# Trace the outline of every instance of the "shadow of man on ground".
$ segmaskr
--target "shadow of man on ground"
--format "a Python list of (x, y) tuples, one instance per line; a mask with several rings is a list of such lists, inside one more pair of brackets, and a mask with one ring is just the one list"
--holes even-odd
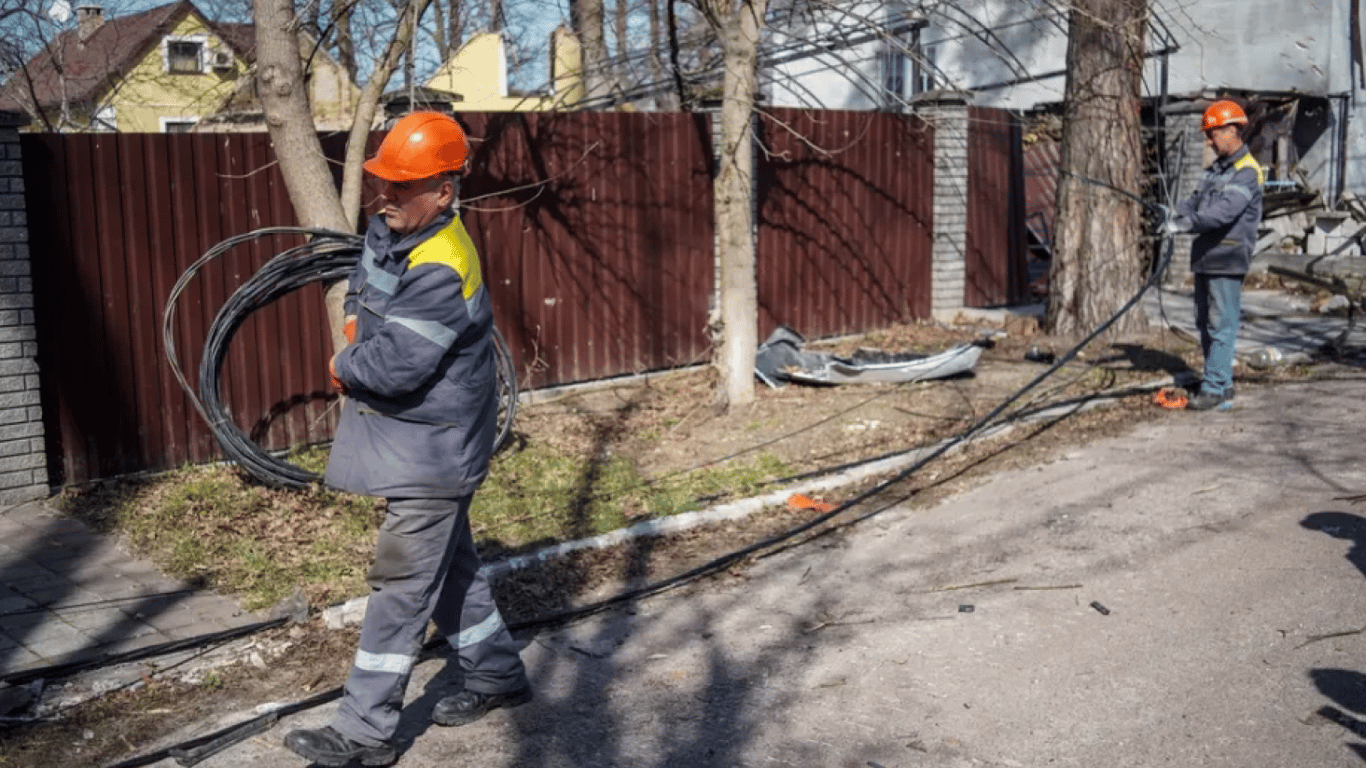
[(1139, 344), (1117, 343), (1111, 345), (1111, 349), (1121, 354), (1134, 370), (1168, 373), (1179, 381), (1187, 379), (1194, 379), (1198, 374), (1180, 356), (1163, 350), (1156, 350)]

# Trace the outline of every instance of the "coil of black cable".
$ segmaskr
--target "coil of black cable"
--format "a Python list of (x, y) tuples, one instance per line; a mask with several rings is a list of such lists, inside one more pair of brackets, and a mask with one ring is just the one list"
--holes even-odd
[[(233, 336), (252, 313), (307, 285), (318, 282), (328, 283), (348, 277), (359, 260), (363, 242), (361, 236), (329, 230), (279, 227), (256, 230), (223, 241), (202, 255), (178, 280), (169, 297), (163, 314), (163, 336), (168, 358), (174, 374), (209, 427), (223, 452), (249, 474), (267, 486), (299, 490), (321, 482), (321, 476), (289, 463), (261, 448), (233, 421), (221, 396), (221, 370)], [(185, 379), (174, 351), (173, 319), (176, 302), (186, 286), (204, 265), (242, 243), (266, 236), (301, 236), (309, 238), (305, 244), (290, 248), (274, 256), (234, 292), (220, 308), (208, 331), (199, 368), (197, 392)], [(497, 367), (499, 410), (495, 452), (508, 444), (517, 402), (515, 368), (505, 341), (495, 326), (493, 333)]]

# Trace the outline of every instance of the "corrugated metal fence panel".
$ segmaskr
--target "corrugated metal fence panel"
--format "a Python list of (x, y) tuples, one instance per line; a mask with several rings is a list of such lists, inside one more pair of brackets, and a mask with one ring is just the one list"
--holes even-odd
[(1024, 150), (1025, 187), (1026, 207), (1025, 214), (1026, 226), (1040, 244), (1051, 249), (1053, 236), (1060, 161), (1059, 141), (1044, 138), (1034, 142)]
[(1027, 278), (1024, 224), (1024, 180), (1020, 122), (1015, 116), (1004, 110), (979, 107), (969, 107), (969, 165), (965, 304), (972, 307), (1003, 306), (1021, 301), (1027, 292)]
[[(174, 285), (196, 259), (227, 237), (295, 222), (266, 134), (80, 135), (25, 134), (22, 138), (34, 270), (35, 312), (52, 481), (70, 483), (218, 458), (217, 444), (170, 372), (161, 334), (163, 308)], [(714, 243), (710, 117), (698, 113), (461, 114), (474, 143), (474, 165), (462, 191), (467, 225), (480, 251), (499, 324), (514, 351), (523, 387), (539, 387), (677, 366), (708, 357), (704, 326), (713, 286)], [(760, 153), (758, 250), (762, 334), (780, 322), (813, 337), (858, 332), (928, 315), (933, 168), (930, 130), (914, 117), (885, 114), (773, 110), (762, 121), (768, 155)], [(330, 347), (320, 287), (313, 284), (252, 315), (238, 329), (221, 372), (222, 396), (236, 424), (267, 449), (324, 441), (336, 427), (325, 367)], [(177, 354), (189, 382), (196, 383), (206, 333), (226, 299), (271, 257), (298, 242), (277, 237), (238, 247), (204, 267), (180, 295), (173, 321)], [(344, 142), (336, 136), (323, 138), (328, 156), (339, 160)]]
[[(172, 375), (161, 339), (162, 310), (174, 284), (199, 256), (226, 238), (264, 227), (292, 225), (295, 219), (266, 134), (27, 135), (23, 143), (35, 266), (35, 298), (50, 460), (55, 482), (67, 483), (212, 459), (220, 455), (211, 434)], [(471, 233), (482, 254), (499, 321), (519, 362), (523, 386), (543, 386), (674, 366), (706, 357), (703, 329), (711, 287), (712, 235), (708, 124), (700, 115), (464, 115), (475, 143), (475, 167), (463, 191)], [(265, 448), (279, 448), (329, 439), (335, 424), (325, 367), (329, 346), (320, 287), (313, 284), (248, 317), (237, 331), (221, 371), (222, 396), (237, 425)], [(180, 295), (174, 320), (176, 352), (186, 377), (195, 386), (207, 331), (226, 299), (270, 258), (298, 241), (274, 237), (237, 247), (204, 267)], [(328, 155), (339, 160), (345, 142), (325, 136)]]
[(705, 116), (673, 113), (529, 113), (525, 114), (461, 114), (473, 139), (475, 163), (464, 186), (465, 219), (482, 255), (499, 326), (512, 347), (523, 386), (539, 387), (677, 366), (705, 358), (708, 344), (703, 331), (712, 281), (713, 228), (711, 214), (710, 144)]
[(761, 340), (780, 324), (811, 338), (860, 332), (928, 316), (930, 309), (930, 281), (933, 178), (932, 129), (916, 116), (881, 113), (767, 109), (759, 121), (762, 149), (757, 158), (759, 199), (757, 251)]
[[(35, 255), (34, 291), (45, 411), (48, 415), (49, 462), (56, 482), (67, 483), (212, 459), (219, 455), (211, 434), (172, 375), (161, 336), (163, 308), (175, 282), (198, 257), (222, 239), (260, 227), (291, 224), (294, 218), (265, 135), (29, 134), (22, 137), (30, 215), (30, 247)], [(237, 424), (268, 448), (325, 440), (334, 426), (326, 410), (326, 332), (320, 288), (312, 285), (249, 317), (237, 333), (222, 371), (223, 396)], [(288, 242), (278, 238), (235, 249), (205, 267), (180, 296), (174, 321), (177, 357), (188, 380), (195, 384), (206, 332), (227, 297)]]

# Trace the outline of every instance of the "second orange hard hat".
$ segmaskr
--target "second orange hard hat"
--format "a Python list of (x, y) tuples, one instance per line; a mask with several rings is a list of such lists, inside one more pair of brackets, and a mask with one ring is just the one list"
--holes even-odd
[(462, 171), (469, 155), (469, 144), (465, 132), (452, 117), (438, 112), (423, 111), (412, 113), (399, 120), (385, 137), (375, 155), (363, 164), (365, 171), (387, 181), (413, 181), (432, 177), (442, 173)]
[(1234, 124), (1246, 125), (1248, 121), (1246, 114), (1238, 104), (1230, 100), (1219, 100), (1210, 105), (1203, 114), (1202, 132), (1227, 125)]

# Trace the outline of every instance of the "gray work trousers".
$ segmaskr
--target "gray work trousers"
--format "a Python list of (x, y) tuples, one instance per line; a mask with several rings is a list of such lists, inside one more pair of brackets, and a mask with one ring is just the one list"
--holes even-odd
[(505, 693), (528, 685), (518, 648), (499, 613), (473, 541), (468, 518), (471, 495), (455, 499), (390, 499), (386, 516), (380, 528), (375, 557), (368, 579), (372, 588), (362, 626), (359, 647), (332, 727), (354, 741), (371, 746), (390, 739), (396, 731), (407, 685), (430, 619), (456, 650), (466, 689), (482, 693)]

